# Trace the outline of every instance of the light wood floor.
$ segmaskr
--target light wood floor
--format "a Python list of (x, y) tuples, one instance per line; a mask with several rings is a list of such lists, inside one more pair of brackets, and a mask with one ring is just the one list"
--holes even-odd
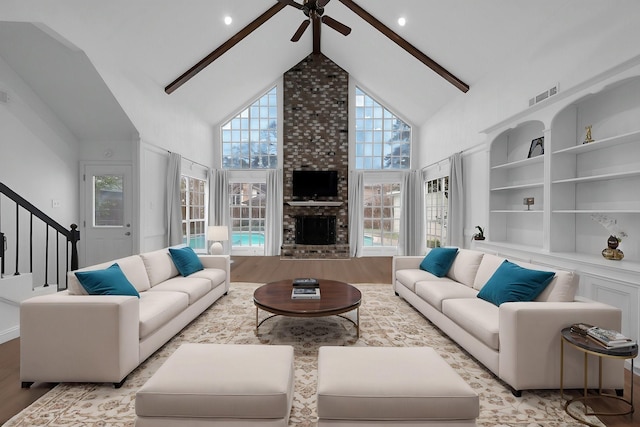
[[(284, 278), (311, 277), (333, 279), (354, 283), (391, 283), (391, 258), (387, 257), (360, 258), (347, 260), (282, 260), (278, 257), (233, 257), (231, 276), (233, 282), (265, 282), (279, 280)], [(28, 406), (52, 388), (56, 384), (36, 383), (29, 389), (20, 388), (19, 371), (19, 338), (0, 345), (0, 424), (4, 424), (10, 418)], [(609, 427), (623, 427), (640, 425), (640, 376), (634, 376), (634, 404), (639, 410), (631, 416), (601, 417), (603, 422)], [(626, 371), (625, 397), (630, 396), (630, 386), (632, 379), (629, 371)], [(605, 407), (600, 408), (593, 406), (596, 410), (614, 410), (617, 408)], [(574, 390), (570, 394), (577, 395)]]

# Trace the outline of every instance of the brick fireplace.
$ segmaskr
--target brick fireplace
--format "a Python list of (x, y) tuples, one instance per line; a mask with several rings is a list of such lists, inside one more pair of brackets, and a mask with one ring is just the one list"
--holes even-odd
[[(349, 77), (346, 72), (322, 54), (311, 54), (284, 74), (283, 165), (283, 235), (282, 256), (286, 258), (349, 258), (348, 201), (348, 168), (349, 164), (348, 121)], [(294, 199), (292, 193), (292, 174), (293, 170), (338, 170), (338, 196), (324, 198), (312, 206), (289, 205)], [(302, 233), (298, 228), (303, 222), (299, 218), (312, 217), (322, 224), (322, 217), (329, 223), (311, 227), (332, 227), (334, 244), (312, 239), (313, 244), (304, 243), (298, 238)], [(339, 206), (321, 205), (322, 201), (327, 201)]]

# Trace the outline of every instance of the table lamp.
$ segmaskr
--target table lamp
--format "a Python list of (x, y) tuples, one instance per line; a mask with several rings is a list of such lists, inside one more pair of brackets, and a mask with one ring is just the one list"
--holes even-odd
[(207, 241), (213, 241), (209, 249), (209, 253), (212, 255), (219, 255), (223, 253), (223, 247), (221, 242), (228, 240), (228, 226), (209, 226), (207, 232)]

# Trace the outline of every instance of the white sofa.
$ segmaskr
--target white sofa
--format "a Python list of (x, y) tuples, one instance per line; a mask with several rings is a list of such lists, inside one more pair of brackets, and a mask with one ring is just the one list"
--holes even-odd
[[(554, 278), (533, 302), (506, 302), (498, 306), (477, 297), (478, 293), (506, 258), (468, 249), (460, 249), (445, 277), (437, 277), (419, 268), (424, 256), (396, 256), (393, 260), (393, 283), (396, 294), (403, 298), (498, 377), (512, 388), (512, 392), (517, 396), (525, 389), (560, 389), (560, 331), (574, 323), (583, 322), (620, 331), (622, 314), (618, 308), (576, 296), (578, 277), (573, 272), (556, 270), (520, 262), (514, 262), (522, 267), (555, 272)], [(584, 383), (583, 354), (565, 345), (564, 388), (581, 388)], [(624, 366), (622, 360), (603, 360), (603, 388), (620, 390), (624, 389)], [(593, 360), (589, 365), (589, 387), (598, 387), (598, 364)]]
[(166, 248), (80, 269), (84, 271), (104, 269), (117, 262), (126, 277), (139, 293), (140, 297), (113, 295), (88, 295), (72, 271), (68, 273), (68, 287), (66, 291), (27, 299), (20, 306), (20, 376), (23, 387), (28, 387), (34, 382), (110, 382), (120, 387), (130, 372), (229, 290), (230, 278), (230, 259), (228, 255), (198, 255), (204, 269), (185, 277), (180, 275)]

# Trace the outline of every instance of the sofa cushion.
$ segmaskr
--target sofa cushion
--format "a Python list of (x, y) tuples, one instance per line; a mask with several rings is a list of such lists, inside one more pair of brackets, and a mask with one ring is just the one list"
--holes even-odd
[(182, 292), (187, 294), (189, 299), (189, 306), (205, 295), (212, 289), (211, 281), (206, 278), (194, 278), (193, 276), (185, 277), (179, 276), (167, 280), (152, 287), (148, 292), (167, 291)]
[(442, 306), (442, 313), (454, 322), (464, 330), (475, 337), (489, 347), (495, 350), (499, 350), (499, 308), (488, 302), (478, 298), (469, 298), (465, 299), (448, 299), (443, 301)]
[(188, 295), (183, 292), (156, 292), (145, 292), (140, 295), (140, 310), (139, 333), (140, 339), (143, 339), (173, 319), (184, 310), (188, 307)]
[(573, 302), (578, 288), (578, 277), (574, 272), (568, 271), (556, 271), (553, 279), (539, 296), (534, 301), (547, 302)]
[(78, 279), (89, 295), (126, 295), (139, 297), (139, 293), (126, 277), (116, 262), (106, 269), (80, 272), (75, 273)]
[(449, 270), (458, 252), (458, 248), (448, 248), (438, 247), (430, 250), (420, 264), (420, 269), (424, 270), (438, 277), (444, 277)]
[(185, 246), (186, 247), (174, 248), (170, 248), (168, 249), (172, 259), (177, 269), (182, 276), (188, 276), (191, 274), (204, 268), (196, 253), (194, 252), (192, 248)]
[[(112, 264), (117, 263), (122, 271), (129, 281), (136, 289), (139, 292), (144, 292), (150, 288), (149, 280), (146, 271), (143, 261), (139, 255), (134, 255), (108, 262), (102, 263), (76, 270), (77, 271), (90, 271), (108, 268)], [(69, 294), (74, 295), (87, 295), (86, 291), (82, 286), (73, 272), (67, 273)]]
[(506, 258), (491, 254), (485, 253), (482, 258), (479, 266), (477, 270), (475, 278), (473, 283), (473, 287), (478, 290), (482, 289), (482, 288), (491, 277), (498, 268), (503, 262)]
[(396, 280), (402, 284), (410, 290), (415, 293), (415, 284), (420, 281), (438, 281), (449, 282), (452, 280), (447, 277), (440, 278), (426, 271), (419, 269), (403, 269), (395, 271)]
[(478, 291), (461, 283), (452, 281), (443, 283), (442, 281), (418, 281), (415, 286), (415, 293), (424, 300), (439, 311), (442, 311), (442, 301), (451, 298), (473, 298), (477, 296)]
[(141, 254), (140, 255), (143, 261), (149, 280), (151, 288), (152, 287), (173, 277), (180, 275), (171, 257), (167, 248)]
[(189, 276), (189, 278), (203, 278), (208, 279), (211, 283), (211, 290), (222, 284), (224, 284), (227, 278), (225, 270), (217, 268), (204, 268), (204, 269), (194, 273)]
[(460, 249), (451, 266), (447, 274), (447, 276), (454, 280), (470, 287), (472, 287), (480, 264), (485, 253), (479, 251), (464, 249)]
[(528, 269), (505, 260), (479, 292), (477, 296), (498, 306), (505, 302), (532, 301), (540, 294), (553, 278), (555, 274), (554, 272)]

